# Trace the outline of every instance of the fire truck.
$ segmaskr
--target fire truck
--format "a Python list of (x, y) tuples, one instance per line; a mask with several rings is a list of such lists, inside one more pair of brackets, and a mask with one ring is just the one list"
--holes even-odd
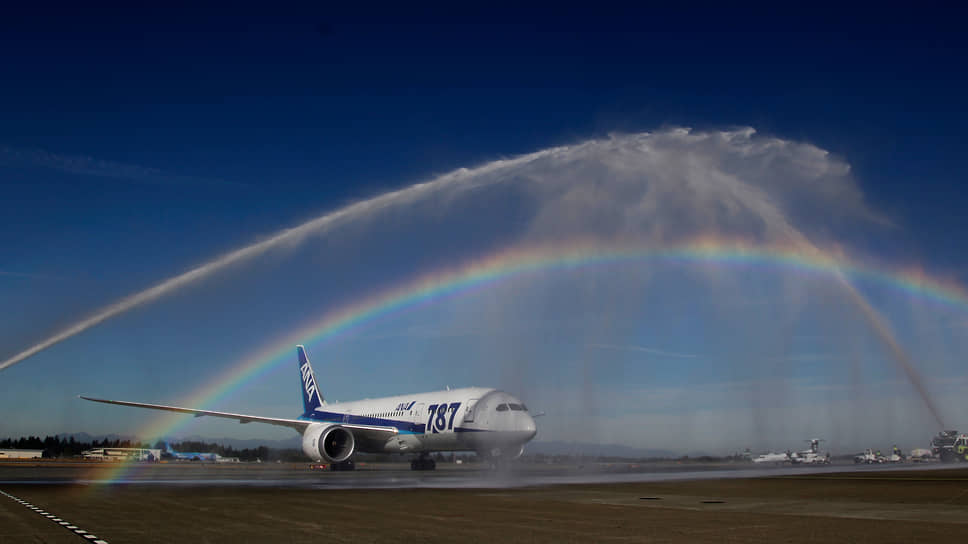
[(943, 462), (968, 461), (968, 435), (964, 434), (960, 434), (955, 430), (943, 430), (931, 441), (932, 453), (936, 456)]

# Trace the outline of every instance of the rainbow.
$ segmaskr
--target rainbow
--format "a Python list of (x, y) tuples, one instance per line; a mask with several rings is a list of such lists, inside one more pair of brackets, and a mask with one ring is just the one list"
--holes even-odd
[[(890, 348), (905, 358), (888, 327), (866, 300), (845, 279), (852, 278), (869, 280), (930, 301), (963, 309), (968, 308), (968, 293), (955, 282), (932, 278), (919, 269), (891, 269), (850, 258), (841, 251), (791, 245), (758, 245), (743, 241), (709, 237), (702, 237), (678, 244), (659, 247), (638, 242), (603, 243), (595, 240), (579, 240), (566, 243), (515, 246), (456, 266), (433, 271), (330, 311), (266, 345), (248, 357), (227, 367), (223, 373), (188, 397), (180, 405), (195, 408), (206, 408), (255, 382), (284, 363), (293, 361), (295, 344), (313, 345), (342, 335), (376, 319), (531, 273), (573, 269), (608, 264), (646, 264), (652, 262), (707, 263), (746, 265), (765, 265), (823, 275), (842, 282), (853, 300), (866, 315), (873, 329)], [(140, 433), (151, 440), (168, 435), (191, 418), (166, 414), (159, 417)], [(903, 368), (917, 388), (922, 388), (913, 368)], [(937, 419), (936, 411), (922, 390), (922, 395)], [(113, 479), (123, 477), (120, 471)]]

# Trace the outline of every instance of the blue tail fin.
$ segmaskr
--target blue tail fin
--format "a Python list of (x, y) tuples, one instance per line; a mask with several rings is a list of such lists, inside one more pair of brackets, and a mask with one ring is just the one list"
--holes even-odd
[(319, 407), (326, 404), (317, 386), (316, 380), (305, 349), (304, 345), (297, 345), (298, 362), (302, 380), (303, 388), (304, 415), (308, 415), (312, 413)]

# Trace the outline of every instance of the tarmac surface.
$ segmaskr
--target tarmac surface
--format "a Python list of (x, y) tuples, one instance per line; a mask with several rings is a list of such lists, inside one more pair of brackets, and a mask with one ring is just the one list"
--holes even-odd
[(117, 466), (85, 463), (20, 463), (0, 463), (0, 542), (112, 542), (306, 542), (592, 542), (617, 541), (648, 542), (908, 542), (932, 538), (957, 541), (968, 526), (968, 469), (962, 466), (854, 466), (759, 468), (744, 464), (703, 466), (622, 464), (575, 466), (522, 465), (500, 474), (473, 466), (440, 464), (435, 472), (411, 472), (405, 464), (365, 465), (350, 473), (310, 471), (307, 464), (271, 465), (154, 464), (128, 467), (117, 480)]

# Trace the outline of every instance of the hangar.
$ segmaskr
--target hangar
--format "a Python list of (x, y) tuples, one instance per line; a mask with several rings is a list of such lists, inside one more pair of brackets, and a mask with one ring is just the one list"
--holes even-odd
[(38, 459), (43, 457), (43, 450), (13, 449), (0, 449), (0, 460), (7, 459)]
[(161, 449), (129, 448), (96, 448), (82, 452), (82, 456), (86, 459), (106, 460), (117, 461), (160, 461), (161, 457)]

